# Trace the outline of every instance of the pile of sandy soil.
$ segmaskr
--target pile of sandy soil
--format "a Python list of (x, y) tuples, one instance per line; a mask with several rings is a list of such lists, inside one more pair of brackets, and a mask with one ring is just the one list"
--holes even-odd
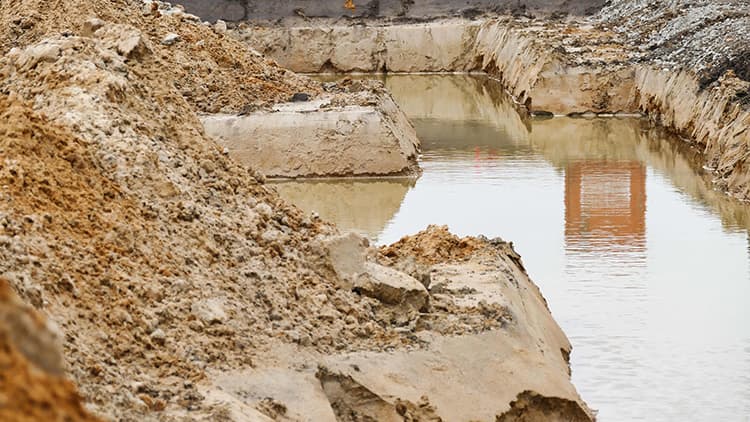
[(450, 233), (447, 226), (437, 226), (431, 225), (421, 234), (403, 238), (392, 245), (387, 245), (380, 248), (380, 252), (384, 258), (396, 261), (411, 256), (421, 263), (426, 264), (433, 264), (439, 262), (446, 262), (459, 261), (471, 255), (478, 247), (476, 239), (472, 238), (461, 239)]
[[(1, 90), (11, 95), (3, 99), (0, 179), (1, 191), (0, 269), (27, 300), (51, 314), (66, 334), (66, 354), (84, 393), (97, 404), (136, 409), (136, 394), (153, 398), (144, 402), (158, 409), (167, 401), (179, 401), (188, 406), (195, 398), (189, 380), (198, 380), (206, 364), (233, 365), (251, 364), (254, 353), (268, 338), (282, 336), (293, 328), (316, 333), (313, 340), (323, 348), (357, 345), (359, 339), (345, 323), (347, 313), (367, 319), (369, 308), (336, 289), (332, 275), (313, 267), (315, 251), (309, 244), (314, 236), (332, 228), (310, 221), (286, 205), (205, 138), (194, 112), (162, 75), (147, 71), (158, 59), (150, 49), (150, 42), (132, 27), (112, 25), (99, 30), (100, 38), (59, 37), (0, 59)], [(140, 41), (131, 51), (121, 56), (122, 42), (135, 36)], [(124, 64), (140, 55), (142, 66)], [(139, 382), (149, 387), (133, 387), (127, 383)], [(41, 112), (30, 112), (32, 100)], [(151, 382), (171, 386), (151, 387)]]
[[(135, 0), (60, 0), (51, 2), (46, 0), (12, 0), (0, 2), (0, 56), (13, 48), (25, 46), (52, 35), (66, 36), (81, 35), (86, 31), (85, 22), (92, 18), (134, 26), (149, 42), (154, 59), (148, 72), (161, 75), (200, 112), (236, 112), (266, 104), (289, 100), (295, 92), (304, 92), (314, 96), (319, 90), (319, 84), (281, 68), (250, 50), (240, 43), (204, 24), (196, 17), (164, 3)], [(170, 34), (177, 35), (177, 41), (170, 45), (161, 44)]]
[[(427, 308), (431, 325), (416, 325), (419, 312), (398, 313), (389, 305), (343, 287), (324, 239), (337, 235), (337, 229), (286, 204), (251, 171), (234, 163), (203, 131), (193, 100), (175, 82), (202, 86), (202, 76), (211, 81), (247, 76), (247, 68), (221, 67), (217, 75), (187, 75), (172, 59), (180, 53), (160, 44), (161, 31), (194, 27), (175, 18), (133, 17), (136, 22), (152, 19), (158, 30), (94, 20), (81, 23), (81, 36), (53, 33), (43, 38), (43, 27), (61, 27), (50, 20), (98, 10), (105, 2), (88, 2), (77, 11), (73, 2), (62, 2), (62, 11), (37, 17), (28, 39), (44, 38), (39, 42), (9, 50), (0, 60), (0, 272), (24, 300), (42, 311), (62, 329), (65, 362), (92, 411), (108, 418), (166, 417), (171, 412), (193, 411), (192, 416), (214, 417), (197, 388), (210, 371), (248, 369), (272, 355), (279, 344), (296, 344), (319, 353), (422, 347), (414, 331), (429, 329), (443, 335), (500, 328), (505, 318), (502, 307), (456, 307), (443, 298), (436, 309)], [(130, 3), (111, 3), (120, 7), (98, 11), (102, 19), (131, 8)], [(275, 92), (290, 92), (290, 83), (279, 83)], [(197, 57), (220, 54), (204, 46)], [(210, 39), (209, 30), (196, 25), (195, 30)], [(31, 1), (14, 5), (16, 9), (41, 3)], [(264, 90), (262, 81), (245, 88)], [(274, 92), (262, 98), (273, 101)]]

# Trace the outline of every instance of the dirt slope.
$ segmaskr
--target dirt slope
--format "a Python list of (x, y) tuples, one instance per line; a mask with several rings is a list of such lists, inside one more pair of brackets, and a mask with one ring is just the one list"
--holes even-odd
[[(84, 23), (91, 18), (131, 25), (140, 30), (145, 38), (149, 40), (154, 56), (160, 58), (148, 72), (160, 74), (200, 112), (236, 112), (248, 107), (288, 100), (296, 92), (315, 94), (318, 90), (318, 84), (280, 68), (253, 53), (244, 46), (205, 25), (196, 17), (160, 3), (143, 2), (138, 0), (68, 0), (62, 1), (30, 0), (10, 0), (0, 3), (0, 54), (6, 54), (11, 48), (25, 46), (51, 35), (80, 35), (85, 32)], [(170, 34), (177, 34), (180, 38), (172, 45), (163, 45), (162, 41)]]
[[(281, 336), (292, 327), (271, 321), (300, 321), (323, 311), (308, 298), (321, 293), (357, 314), (366, 314), (364, 304), (352, 310), (345, 292), (333, 290), (332, 277), (325, 279), (312, 268), (315, 252), (309, 245), (313, 236), (331, 228), (308, 220), (284, 204), (204, 136), (198, 119), (173, 86), (148, 70), (161, 64), (149, 41), (134, 28), (112, 25), (98, 31), (99, 38), (59, 37), (0, 60), (2, 91), (11, 93), (3, 102), (2, 162), (0, 166), (2, 223), (0, 233), (6, 246), (0, 250), (0, 269), (30, 302), (43, 307), (66, 331), (66, 356), (85, 394), (97, 405), (119, 407), (118, 411), (137, 411), (139, 402), (157, 409), (168, 399), (189, 406), (194, 397), (189, 380), (198, 380), (205, 364), (233, 365), (251, 362), (253, 353), (270, 337)], [(344, 330), (342, 311), (334, 308), (326, 310), (337, 317), (320, 321), (315, 333), (355, 346), (358, 342), (351, 330)], [(122, 55), (124, 41), (139, 38), (132, 50)], [(28, 114), (33, 101), (40, 112)], [(144, 383), (147, 387), (131, 387), (134, 382)]]

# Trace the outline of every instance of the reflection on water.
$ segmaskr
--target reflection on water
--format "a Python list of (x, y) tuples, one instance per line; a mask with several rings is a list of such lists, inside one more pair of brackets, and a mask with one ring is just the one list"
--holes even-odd
[(274, 187), (283, 198), (308, 212), (317, 212), (324, 220), (336, 222), (340, 229), (357, 232), (372, 238), (376, 238), (381, 233), (388, 222), (399, 209), (407, 192), (416, 182), (411, 179), (391, 179), (387, 180), (353, 181), (341, 180), (298, 182), (293, 181), (274, 183)]
[(645, 248), (646, 170), (643, 164), (633, 161), (598, 161), (593, 160), (575, 162), (568, 165), (565, 172), (565, 232), (566, 248), (569, 252), (595, 250), (605, 252), (626, 248), (630, 250), (642, 252)]
[[(750, 420), (750, 207), (735, 202), (713, 190), (710, 181), (691, 158), (694, 151), (637, 120), (557, 118), (524, 123), (490, 80), (455, 76), (397, 76), (385, 81), (412, 119), (423, 142), (423, 175), (413, 187), (404, 187), (374, 224), (353, 220), (362, 209), (344, 208), (330, 218), (352, 227), (362, 227), (381, 243), (389, 243), (432, 224), (446, 224), (459, 235), (482, 234), (513, 240), (535, 282), (541, 287), (554, 315), (572, 341), (572, 379), (585, 400), (598, 411), (601, 421)], [(342, 194), (321, 192), (316, 207), (324, 208), (326, 203), (340, 203)], [(361, 186), (363, 201), (377, 207), (374, 194)]]

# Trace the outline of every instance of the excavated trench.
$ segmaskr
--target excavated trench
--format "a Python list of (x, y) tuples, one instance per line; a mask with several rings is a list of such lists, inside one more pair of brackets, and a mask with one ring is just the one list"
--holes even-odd
[[(292, 182), (275, 185), (284, 199), (385, 244), (424, 227), (426, 214), (430, 223), (446, 224), (458, 234), (500, 236), (513, 239), (576, 349), (571, 362), (574, 384), (603, 420), (737, 419), (748, 412), (747, 379), (740, 375), (748, 370), (750, 334), (744, 327), (747, 305), (741, 298), (747, 296), (750, 209), (726, 195), (750, 200), (750, 180), (745, 163), (750, 143), (750, 112), (741, 98), (750, 84), (729, 74), (715, 78), (710, 88), (693, 72), (651, 64), (642, 52), (618, 40), (608, 28), (590, 23), (503, 17), (471, 19), (453, 17), (424, 21), (287, 19), (280, 25), (241, 25), (231, 34), (291, 70), (312, 74), (483, 74), (473, 79), (460, 76), (396, 76), (385, 78), (386, 86), (413, 124), (422, 143), (422, 179), (404, 182), (382, 180)], [(521, 408), (536, 403), (533, 396), (516, 398)], [(723, 310), (699, 317), (691, 309), (699, 309)], [(722, 275), (719, 289), (704, 281)], [(711, 403), (733, 402), (719, 411)]]
[[(0, 419), (87, 419), (89, 414), (116, 420), (429, 420), (578, 421), (605, 420), (737, 420), (749, 414), (748, 250), (748, 208), (721, 192), (748, 199), (747, 31), (750, 15), (745, 0), (678, 0), (674, 2), (554, 0), (372, 0), (346, 20), (310, 19), (329, 3), (293, 0), (280, 5), (252, 0), (188, 1), (218, 16), (284, 18), (268, 26), (203, 22), (180, 6), (154, 1), (70, 0), (51, 7), (39, 0), (0, 6), (0, 108), (3, 116), (0, 171), (0, 335), (4, 340)], [(260, 50), (294, 69), (315, 72), (483, 73), (482, 79), (453, 76), (391, 78), (381, 83), (350, 79), (321, 84), (289, 72), (255, 50)], [(276, 178), (348, 178), (266, 184), (263, 175)], [(343, 233), (326, 219), (365, 234), (385, 246), (377, 247), (357, 233)], [(687, 143), (665, 134), (661, 126), (680, 133)], [(526, 264), (551, 303), (527, 274)]]
[[(51, 10), (38, 0), (27, 0), (2, 10), (1, 106), (6, 122), (0, 147), (10, 158), (0, 163), (3, 209), (0, 215), (0, 336), (5, 338), (3, 385), (0, 412), (10, 418), (39, 409), (38, 418), (87, 419), (89, 411), (108, 419), (295, 420), (415, 420), (592, 421), (598, 413), (605, 420), (737, 419), (748, 413), (746, 379), (750, 337), (746, 328), (748, 209), (715, 191), (714, 185), (744, 199), (747, 195), (747, 85), (741, 55), (699, 75), (647, 64), (642, 52), (628, 48), (604, 26), (559, 19), (535, 20), (529, 10), (573, 12), (601, 2), (534, 0), (530, 2), (471, 0), (459, 11), (453, 1), (372, 0), (362, 18), (401, 8), (397, 21), (349, 21), (348, 25), (308, 19), (303, 8), (291, 9), (299, 21), (270, 27), (205, 23), (179, 6), (158, 2), (68, 1)], [(403, 77), (379, 83), (352, 79), (320, 84), (282, 69), (235, 38), (294, 67), (315, 59), (314, 72), (481, 72), (492, 78)], [(253, 0), (225, 0), (213, 5), (242, 19), (276, 10)], [(645, 120), (592, 118), (642, 114), (685, 135), (698, 150), (685, 150)], [(401, 239), (379, 249), (357, 233), (344, 233), (325, 220), (353, 214), (346, 202), (365, 202), (361, 217), (338, 222), (377, 241)], [(346, 180), (265, 184), (263, 175), (278, 178), (350, 178)], [(450, 20), (413, 17), (447, 5)], [(712, 19), (742, 27), (744, 14)], [(527, 264), (551, 300), (549, 305), (526, 271)], [(501, 9), (515, 17), (473, 19)], [(424, 227), (425, 214), (440, 225), (403, 237)], [(577, 347), (577, 353), (552, 314), (556, 314)], [(447, 226), (458, 232), (484, 235), (459, 238)], [(510, 236), (514, 244), (484, 234)], [(83, 396), (63, 377), (68, 373)]]
[(738, 78), (731, 72), (721, 77), (708, 90), (702, 78), (686, 70), (664, 67), (642, 60), (645, 53), (618, 39), (612, 30), (585, 21), (577, 22), (501, 17), (480, 19), (450, 18), (408, 23), (377, 20), (356, 22), (327, 19), (285, 20), (282, 25), (242, 25), (232, 33), (253, 48), (271, 57), (290, 70), (307, 73), (485, 73), (499, 80), (520, 108), (537, 115), (643, 115), (678, 134), (703, 151), (706, 166), (713, 169), (717, 186), (738, 199), (750, 200), (750, 175), (745, 161), (750, 143), (750, 110), (744, 100), (750, 83)]
[[(619, 40), (610, 28), (586, 22), (500, 17), (473, 19), (455, 17), (420, 21), (313, 19), (285, 19), (281, 25), (241, 25), (232, 35), (289, 69), (310, 74), (481, 74), (485, 76), (388, 76), (384, 83), (414, 125), (422, 145), (422, 177), (414, 183), (380, 180), (281, 183), (275, 187), (286, 200), (385, 244), (424, 227), (425, 216), (461, 234), (497, 236), (513, 239), (575, 348), (571, 363), (573, 380), (583, 398), (605, 421), (705, 419), (737, 420), (750, 411), (747, 393), (750, 333), (745, 326), (750, 270), (750, 208), (732, 198), (750, 200), (750, 177), (746, 163), (750, 141), (750, 111), (742, 98), (750, 84), (731, 73), (716, 75), (708, 88), (705, 77), (687, 70), (656, 64), (641, 50)], [(731, 403), (717, 410), (716, 402)]]
[[(426, 20), (285, 19), (281, 24), (240, 26), (233, 35), (290, 70), (312, 74), (355, 74), (480, 73), (484, 80), (455, 76), (392, 76), (384, 82), (415, 126), (422, 145), (422, 178), (415, 182), (374, 181), (296, 182), (276, 185), (282, 198), (386, 244), (423, 227), (426, 214), (431, 223), (447, 224), (459, 234), (502, 236), (513, 239), (575, 348), (572, 360), (573, 381), (583, 397), (605, 421), (705, 419), (737, 420), (750, 411), (747, 393), (750, 332), (744, 327), (748, 310), (747, 297), (750, 209), (737, 200), (750, 200), (750, 175), (748, 171), (750, 111), (743, 99), (748, 87), (739, 64), (735, 73), (716, 70), (711, 80), (683, 68), (657, 64), (642, 50), (619, 40), (613, 29), (590, 22), (499, 17), (470, 19), (456, 17)], [(717, 410), (716, 402), (731, 403)]]
[(422, 176), (415, 182), (380, 180), (299, 181), (274, 184), (281, 197), (346, 229), (358, 231), (386, 245), (431, 223), (446, 224), (457, 234), (497, 236), (513, 240), (532, 278), (538, 283), (555, 317), (572, 341), (571, 367), (573, 384), (602, 421), (713, 419), (737, 420), (749, 411), (746, 374), (750, 367), (750, 331), (746, 328), (750, 271), (750, 208), (714, 189), (711, 174), (702, 168), (702, 153), (641, 118), (523, 118), (498, 82), (482, 76), (440, 75), (385, 76), (384, 83), (413, 123), (422, 142)]

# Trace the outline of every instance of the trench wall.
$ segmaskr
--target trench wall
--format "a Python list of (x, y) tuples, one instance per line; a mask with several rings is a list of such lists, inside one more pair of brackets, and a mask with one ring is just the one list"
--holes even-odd
[(637, 68), (635, 75), (636, 97), (640, 109), (651, 118), (666, 127), (672, 129), (687, 139), (699, 145), (703, 151), (707, 167), (714, 171), (719, 187), (738, 199), (750, 201), (750, 165), (746, 162), (750, 156), (750, 109), (737, 101), (731, 85), (739, 83), (750, 87), (750, 83), (739, 81), (720, 80), (718, 85), (708, 89), (701, 89), (698, 79), (687, 71), (677, 72), (661, 70), (650, 66), (642, 66)]
[(390, 25), (328, 25), (255, 27), (236, 33), (245, 43), (276, 60), (282, 66), (297, 72), (310, 73), (388, 72), (393, 73), (434, 72), (485, 72), (501, 80), (516, 100), (530, 109), (561, 115), (590, 112), (599, 113), (638, 113), (638, 106), (632, 98), (634, 72), (632, 68), (570, 65), (551, 48), (541, 48), (535, 38), (501, 20), (479, 20), (449, 19), (437, 22)]

